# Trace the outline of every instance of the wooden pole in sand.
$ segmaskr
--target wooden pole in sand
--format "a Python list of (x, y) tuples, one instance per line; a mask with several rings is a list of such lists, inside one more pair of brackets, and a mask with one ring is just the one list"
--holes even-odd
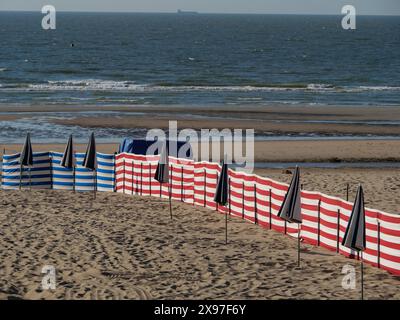
[(318, 231), (317, 236), (317, 246), (320, 246), (320, 220), (321, 222), (320, 216), (321, 200), (322, 199), (319, 199), (318, 204), (318, 228), (317, 233)]
[(151, 172), (152, 172), (151, 163), (149, 163), (149, 195), (152, 196), (152, 187)]
[(257, 205), (257, 186), (255, 183), (254, 188), (254, 222), (257, 226), (258, 222), (258, 218)]
[(245, 189), (245, 185), (243, 180), (242, 185), (242, 219), (244, 219), (245, 215), (245, 198), (244, 200), (245, 194), (244, 196)]
[(271, 231), (272, 227), (272, 201), (271, 203), (272, 199), (272, 190), (270, 187), (269, 192), (269, 228)]
[(350, 200), (349, 199), (349, 183), (347, 183), (346, 186), (346, 201)]
[(23, 166), (21, 162), (20, 167), (20, 175), (19, 190), (23, 189), (22, 188), (22, 174)]
[(4, 161), (5, 149), (3, 149), (2, 160), (2, 166), (1, 181), (1, 186), (3, 186), (3, 179), (4, 165)]
[(94, 170), (93, 169), (94, 185), (94, 190), (93, 194), (95, 200), (96, 199), (97, 193), (97, 160), (96, 162), (96, 166)]
[(228, 189), (229, 205), (229, 215), (231, 215), (231, 179), (229, 176), (228, 183)]
[(381, 240), (380, 239), (380, 234), (381, 232), (380, 223), (378, 219), (377, 224), (377, 264), (379, 269), (380, 267), (380, 254), (381, 256), (380, 244)]
[(339, 253), (340, 237), (340, 209), (338, 209), (337, 214), (338, 212), (337, 223), (337, 245), (336, 252)]
[[(228, 234), (228, 214), (225, 210), (225, 244), (227, 244)], [(229, 185), (230, 179), (229, 177), (228, 188), (228, 194), (229, 200), (228, 198), (229, 204), (228, 202), (229, 210), (229, 215), (230, 213), (230, 189)]]
[(160, 183), (160, 191), (159, 189), (160, 193), (160, 198), (162, 198), (162, 183)]
[(73, 168), (73, 193), (77, 192), (76, 191), (76, 166), (74, 163)]
[(141, 162), (140, 171), (140, 194), (142, 197), (143, 193), (143, 162)]
[(300, 267), (300, 250), (301, 234), (301, 224), (298, 224), (298, 262), (297, 266)]
[(123, 160), (123, 183), (122, 190), (123, 188), (123, 193), (125, 193), (125, 157)]
[[(217, 171), (216, 185), (217, 187), (218, 183), (219, 175)], [(216, 211), (218, 211), (218, 204), (216, 201)]]
[[(298, 249), (297, 247), (298, 251), (298, 261), (297, 266), (300, 267), (300, 262), (301, 256), (300, 258), (301, 253), (300, 248), (301, 250), (300, 242), (301, 244), (301, 223), (299, 223), (298, 226)], [(303, 184), (301, 184), (301, 190), (303, 190)], [(285, 221), (286, 223), (286, 220)]]
[(132, 164), (131, 179), (131, 195), (135, 194), (134, 193), (134, 160), (132, 160)]
[(364, 298), (364, 276), (363, 259), (363, 254), (361, 250), (361, 257), (360, 261), (361, 260), (360, 264), (361, 270), (361, 300), (365, 299)]
[(231, 189), (230, 185), (231, 179), (229, 176), (228, 181), (228, 213), (226, 212), (225, 213), (225, 242), (227, 245), (228, 241), (228, 214), (231, 215)]
[(170, 216), (171, 220), (173, 219), (172, 212), (172, 203), (171, 199), (172, 187), (172, 177), (171, 172), (172, 166), (173, 165), (169, 166), (169, 173), (170, 171), (169, 178), (169, 202)]
[(53, 157), (51, 152), (49, 152), (49, 156), (50, 170), (50, 189), (53, 189)]
[(29, 190), (31, 191), (32, 186), (31, 171), (31, 166), (28, 167), (29, 175)]
[(117, 191), (116, 186), (116, 153), (117, 155), (116, 151), (114, 154), (113, 161), (114, 166), (113, 169), (113, 178), (114, 182), (113, 191), (115, 192)]
[(181, 202), (184, 202), (183, 195), (183, 185), (184, 173), (184, 169), (182, 165), (181, 170)]
[(206, 169), (204, 169), (204, 197), (203, 195), (204, 199), (204, 207), (206, 207), (206, 194), (207, 178)]
[(6, 153), (6, 149), (4, 147), (3, 149), (2, 164), (2, 179), (1, 184), (3, 187), (3, 180), (4, 176), (3, 178), (4, 168), (4, 157)]

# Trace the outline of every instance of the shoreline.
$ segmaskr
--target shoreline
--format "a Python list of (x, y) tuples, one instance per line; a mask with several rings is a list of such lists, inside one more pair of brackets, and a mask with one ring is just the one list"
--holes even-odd
[[(280, 163), (335, 163), (341, 164), (346, 163), (365, 163), (384, 162), (389, 163), (400, 162), (400, 140), (362, 140), (358, 141), (346, 140), (333, 140), (325, 141), (317, 140), (313, 141), (303, 140), (297, 141), (254, 141), (254, 162), (259, 163), (277, 162)], [(54, 151), (63, 152), (65, 147), (65, 143), (35, 143), (34, 135), (32, 138), (33, 151)], [(118, 143), (97, 143), (97, 151), (104, 153), (113, 153), (118, 151)], [(21, 143), (14, 144), (0, 144), (0, 152), (6, 151), (6, 154), (19, 153), (22, 147)], [(204, 142), (200, 144), (192, 143), (193, 150), (199, 150), (197, 159), (201, 159), (201, 149), (208, 146), (211, 150), (212, 145)], [(251, 157), (251, 153), (245, 146), (239, 144), (233, 144), (233, 152), (238, 147), (243, 150), (242, 154), (247, 155)], [(78, 152), (85, 152), (86, 148), (86, 143), (75, 143), (75, 150)], [(222, 159), (223, 151), (222, 145), (220, 151), (220, 159)], [(209, 156), (208, 160), (212, 160)]]
[[(278, 105), (256, 106), (143, 106), (79, 106), (25, 105), (13, 106), (0, 104), (0, 124), (3, 128), (3, 143), (23, 141), (25, 132), (32, 131), (33, 141), (62, 143), (65, 136), (73, 133), (77, 142), (85, 142), (89, 133), (93, 130), (101, 143), (117, 143), (124, 137), (144, 138), (148, 129), (156, 129), (168, 130), (170, 121), (177, 121), (178, 130), (190, 128), (200, 133), (201, 129), (236, 130), (254, 129), (256, 143), (260, 148), (264, 144), (282, 143), (311, 144), (315, 145), (322, 141), (328, 144), (345, 144), (352, 143), (363, 144), (367, 141), (373, 141), (374, 147), (381, 143), (393, 146), (400, 140), (400, 107), (360, 106), (286, 106)], [(367, 157), (371, 161), (385, 159), (389, 161), (393, 158), (397, 159), (400, 154), (366, 156), (337, 157), (346, 161), (363, 161)], [(308, 157), (305, 161), (320, 161), (320, 157)], [(284, 161), (291, 161), (291, 159), (278, 159)], [(269, 160), (262, 156), (260, 160)]]

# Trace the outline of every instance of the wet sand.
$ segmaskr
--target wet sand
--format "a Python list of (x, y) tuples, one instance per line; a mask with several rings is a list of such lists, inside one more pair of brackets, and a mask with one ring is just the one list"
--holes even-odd
[[(52, 106), (33, 105), (29, 106), (14, 106), (0, 105), (0, 120), (14, 120), (22, 117), (27, 118), (47, 114), (55, 116), (60, 112), (76, 114), (68, 117), (49, 120), (52, 122), (65, 125), (74, 125), (92, 128), (158, 128), (167, 129), (169, 120), (177, 120), (179, 128), (207, 129), (212, 128), (220, 129), (225, 128), (239, 128), (243, 129), (252, 128), (258, 133), (281, 134), (300, 134), (309, 133), (331, 135), (345, 134), (352, 135), (400, 135), (400, 108), (396, 107), (362, 106), (311, 106), (307, 105), (291, 106), (284, 105), (262, 106), (176, 106), (172, 105), (158, 106)], [(87, 112), (84, 116), (79, 115), (83, 112)]]
[[(274, 231), (266, 230), (237, 218), (231, 218), (229, 222), (229, 244), (224, 244), (224, 216), (214, 211), (173, 201), (174, 220), (170, 221), (167, 201), (154, 198), (105, 193), (98, 193), (97, 201), (91, 201), (91, 193), (76, 193), (51, 191), (0, 191), (1, 210), (0, 219), (0, 299), (268, 299), (359, 299), (359, 281), (355, 290), (343, 289), (341, 284), (343, 279), (342, 268), (346, 265), (354, 266), (359, 280), (359, 265), (357, 261), (348, 259), (326, 250), (302, 244), (301, 268), (297, 268), (297, 241)], [(365, 270), (365, 287), (364, 294), (366, 299), (400, 299), (399, 279), (384, 271), (367, 266)], [(42, 269), (46, 264), (56, 268), (56, 290), (45, 290), (41, 289)]]

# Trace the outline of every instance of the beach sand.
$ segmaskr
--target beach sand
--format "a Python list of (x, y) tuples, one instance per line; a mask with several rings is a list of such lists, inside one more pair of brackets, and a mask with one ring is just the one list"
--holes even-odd
[[(1, 191), (0, 232), (0, 299), (238, 299), (360, 299), (358, 281), (356, 290), (343, 289), (341, 285), (343, 279), (342, 268), (346, 265), (355, 266), (359, 278), (359, 263), (323, 249), (302, 244), (301, 268), (297, 268), (297, 241), (274, 231), (267, 230), (236, 218), (229, 218), (229, 243), (225, 246), (224, 231), (224, 216), (214, 211), (173, 201), (174, 220), (170, 221), (167, 200), (108, 193), (98, 193), (96, 201), (92, 201), (92, 194), (49, 190), (45, 191)], [(399, 279), (384, 271), (369, 266), (365, 268), (365, 299), (400, 299)], [(56, 290), (41, 290), (42, 269), (46, 264), (56, 268)]]
[[(297, 269), (297, 242), (293, 239), (234, 218), (229, 221), (229, 245), (224, 245), (224, 216), (213, 211), (173, 201), (174, 219), (170, 222), (167, 201), (154, 198), (142, 198), (119, 194), (99, 193), (94, 202), (91, 193), (73, 193), (64, 191), (44, 190), (40, 191), (0, 191), (0, 248), (0, 299), (259, 299), (356, 299), (360, 297), (358, 290), (344, 290), (341, 285), (343, 277), (342, 269), (345, 264), (353, 265), (359, 274), (359, 263), (323, 249), (303, 244), (302, 267)], [(399, 126), (379, 123), (379, 121), (400, 120), (400, 108), (295, 108), (250, 108), (234, 111), (228, 107), (212, 109), (195, 108), (188, 114), (182, 116), (182, 107), (169, 107), (165, 109), (152, 107), (108, 107), (104, 110), (133, 113), (125, 117), (110, 115), (76, 117), (50, 120), (62, 124), (95, 128), (165, 127), (169, 119), (178, 120), (179, 127), (206, 128), (255, 128), (258, 132), (335, 134), (339, 133), (387, 135), (400, 134)], [(400, 161), (400, 140), (349, 140), (320, 141), (255, 141), (255, 162), (339, 162)], [(301, 170), (301, 180), (306, 190), (319, 191), (332, 196), (346, 197), (346, 184), (350, 183), (349, 200), (353, 201), (358, 183), (363, 183), (367, 207), (397, 213), (400, 202), (398, 195), (400, 184), (398, 169), (354, 168), (320, 169), (309, 168)], [(398, 279), (384, 271), (367, 266), (365, 274), (365, 298), (370, 299), (399, 299)], [(0, 120), (10, 120), (33, 116), (30, 112), (49, 113), (53, 107), (33, 106), (9, 110), (3, 105), (0, 109)], [(42, 278), (41, 269), (46, 265), (54, 265), (57, 273), (57, 290), (40, 290)], [(291, 178), (290, 170), (274, 169), (256, 169), (255, 173), (283, 182), (289, 182)], [(63, 151), (63, 144), (34, 144), (33, 151)], [(118, 149), (117, 143), (97, 145), (98, 152), (113, 153)], [(99, 110), (98, 106), (77, 108), (57, 107), (58, 111), (72, 112), (86, 110)], [(357, 123), (301, 123), (304, 119), (315, 120), (355, 121)], [(0, 145), (8, 154), (21, 151), (21, 144)], [(378, 121), (376, 125), (357, 124), (359, 120)], [(76, 152), (85, 151), (86, 144), (76, 144)]]

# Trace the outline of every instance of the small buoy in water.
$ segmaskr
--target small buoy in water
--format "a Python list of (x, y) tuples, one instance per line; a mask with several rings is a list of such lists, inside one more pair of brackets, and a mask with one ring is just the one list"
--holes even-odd
[(71, 43), (70, 46), (73, 47), (74, 47), (74, 43)]

